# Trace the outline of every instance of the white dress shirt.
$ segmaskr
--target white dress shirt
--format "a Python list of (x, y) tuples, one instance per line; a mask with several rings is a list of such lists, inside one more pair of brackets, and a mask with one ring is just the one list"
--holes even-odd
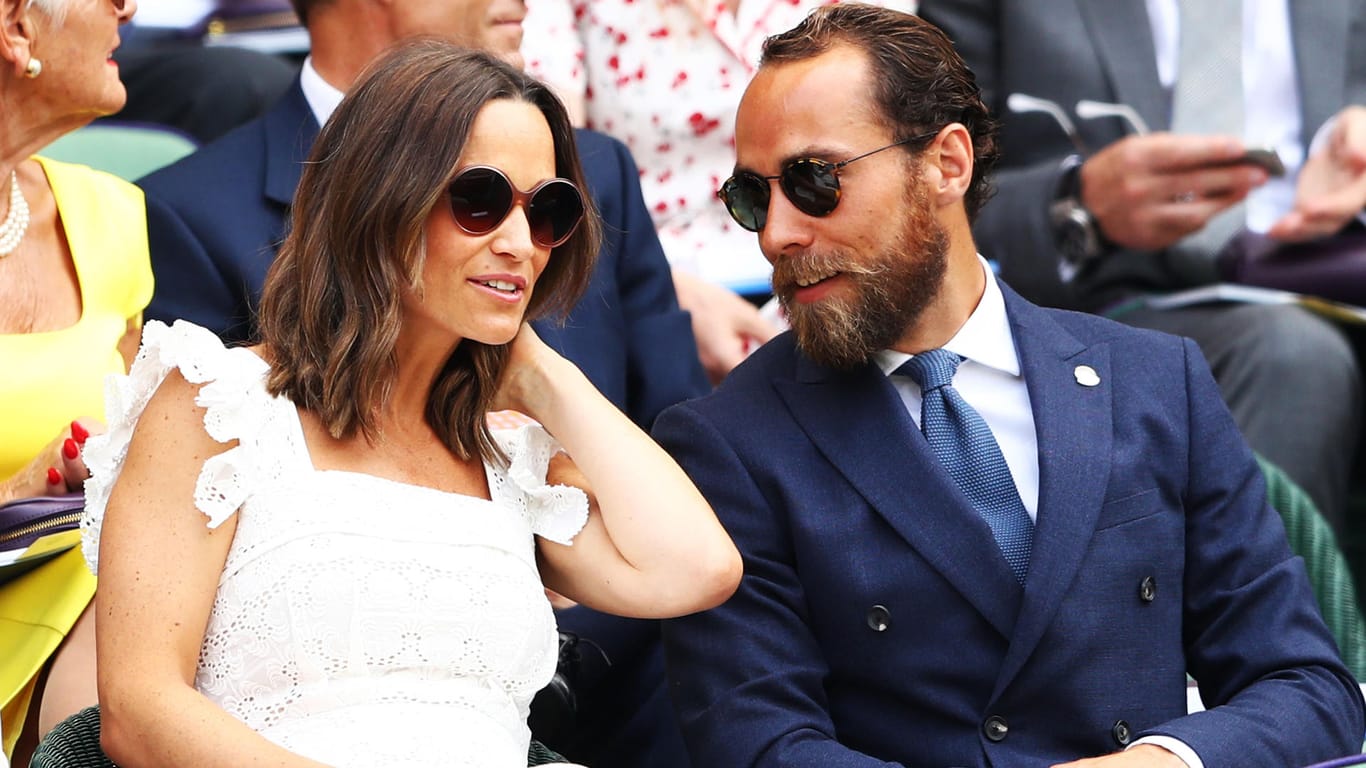
[(305, 59), (301, 69), (300, 83), (305, 99), (320, 127), (325, 124), (344, 97), (344, 92), (328, 83), (321, 77), (312, 64), (310, 56)]

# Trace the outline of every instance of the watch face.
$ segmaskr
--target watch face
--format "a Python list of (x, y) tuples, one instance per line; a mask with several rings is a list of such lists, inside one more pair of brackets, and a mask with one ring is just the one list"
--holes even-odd
[(1062, 258), (1072, 265), (1080, 265), (1098, 256), (1100, 252), (1100, 242), (1093, 218), (1075, 198), (1068, 197), (1054, 203), (1050, 210), (1056, 244)]

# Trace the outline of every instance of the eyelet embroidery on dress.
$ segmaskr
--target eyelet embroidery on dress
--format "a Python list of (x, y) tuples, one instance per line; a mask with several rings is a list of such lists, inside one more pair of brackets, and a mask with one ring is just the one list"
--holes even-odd
[[(197, 480), (195, 503), (212, 528), (237, 513), (236, 528), (215, 596), (196, 668), (196, 688), (216, 704), (276, 743), (330, 765), (523, 766), (530, 735), (525, 723), (531, 699), (551, 678), (558, 658), (557, 626), (537, 570), (534, 534), (568, 544), (588, 519), (587, 497), (578, 489), (545, 487), (546, 467), (561, 446), (537, 424), (493, 434), (510, 459), (507, 467), (487, 467), (491, 500), (452, 494), (355, 473), (313, 471), (292, 402), (265, 392), (266, 364), (247, 349), (225, 349), (214, 334), (190, 324), (150, 322), (131, 374), (107, 383), (109, 432), (87, 442), (86, 457), (92, 471), (82, 537), (88, 563), (95, 570), (102, 517), (141, 411), (173, 367), (201, 388), (196, 402), (206, 409), (205, 430), (218, 441), (240, 443), (207, 461)], [(375, 739), (376, 732), (442, 733), (440, 741)]]

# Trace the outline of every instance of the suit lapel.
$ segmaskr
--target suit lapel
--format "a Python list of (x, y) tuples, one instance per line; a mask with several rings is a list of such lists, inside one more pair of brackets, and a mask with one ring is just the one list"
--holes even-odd
[(887, 378), (871, 363), (851, 372), (837, 372), (816, 365), (799, 355), (796, 381), (777, 379), (773, 383), (792, 415), (818, 449), (876, 512), (935, 568), (1005, 637), (1011, 636), (1020, 602), (1020, 589), (1003, 557), (983, 558), (983, 551), (999, 552), (985, 522), (972, 511), (934, 455)]
[[(1039, 449), (1040, 489), (1035, 537), (1021, 611), (998, 682), (998, 694), (1032, 653), (1053, 618), (1086, 553), (1105, 494), (1109, 472), (1112, 438), (1112, 413), (1108, 348), (1103, 345), (1086, 346), (1057, 324), (1045, 311), (1031, 305), (1002, 285), (1017, 349), (1030, 397)], [(1089, 366), (1100, 380), (1097, 386), (1085, 386), (1079, 382), (1078, 366)]]
[(303, 164), (319, 132), (319, 126), (309, 107), (297, 78), (292, 87), (264, 117), (266, 151), (265, 198), (288, 208), (291, 204), (303, 170)]
[[(1090, 33), (1118, 101), (1134, 108), (1154, 130), (1164, 129), (1170, 122), (1169, 108), (1170, 98), (1161, 85), (1157, 70), (1156, 57), (1145, 0), (1070, 0), (1075, 3)], [(1064, 105), (1070, 111), (1074, 105)]]

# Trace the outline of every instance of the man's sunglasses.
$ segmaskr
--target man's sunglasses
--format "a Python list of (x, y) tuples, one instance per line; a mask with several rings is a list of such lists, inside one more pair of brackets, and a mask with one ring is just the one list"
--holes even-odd
[(836, 163), (814, 158), (804, 158), (793, 160), (785, 164), (777, 176), (764, 176), (748, 171), (738, 172), (724, 182), (716, 194), (725, 204), (732, 218), (745, 229), (756, 233), (765, 227), (770, 200), (770, 180), (778, 180), (780, 188), (795, 208), (810, 216), (823, 217), (832, 213), (839, 203), (841, 192), (839, 173), (844, 167), (856, 161), (898, 146), (928, 139), (939, 134), (937, 130), (916, 135)]
[(515, 206), (520, 205), (524, 208), (533, 242), (540, 247), (551, 248), (561, 245), (573, 234), (585, 215), (584, 201), (576, 185), (563, 177), (544, 180), (527, 192), (517, 189), (503, 172), (491, 166), (474, 165), (461, 170), (450, 183), (448, 191), (453, 218), (460, 229), (471, 235), (485, 235), (499, 227)]

